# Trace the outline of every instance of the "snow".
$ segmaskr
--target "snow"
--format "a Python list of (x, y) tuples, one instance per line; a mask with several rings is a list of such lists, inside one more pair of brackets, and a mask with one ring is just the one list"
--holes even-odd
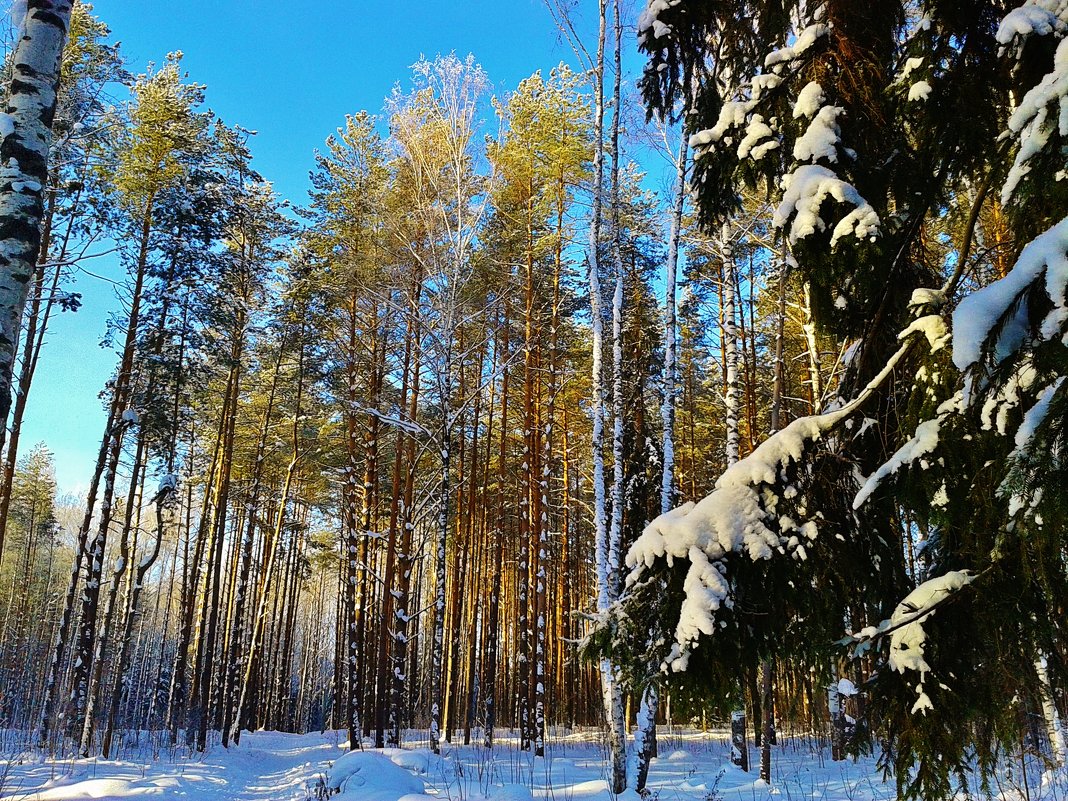
[[(1025, 94), (1019, 105), (1013, 112), (1008, 123), (1008, 131), (1019, 139), (1019, 147), (1013, 164), (1002, 188), (1001, 202), (1007, 205), (1019, 183), (1030, 170), (1029, 161), (1044, 149), (1056, 128), (1062, 138), (1068, 137), (1068, 38), (1061, 40), (1055, 53), (1053, 70)], [(1050, 120), (1050, 106), (1056, 106), (1056, 120)]]
[(240, 746), (226, 750), (216, 747), (199, 759), (186, 755), (152, 761), (153, 747), (149, 744), (120, 760), (81, 759), (52, 761), (24, 755), (1, 766), (6, 778), (0, 792), (0, 801), (62, 801), (91, 798), (112, 801), (129, 798), (168, 799), (193, 799), (199, 801), (304, 801), (313, 796), (312, 790), (331, 762), (343, 752), (338, 744), (344, 740), (337, 734), (290, 735), (273, 732), (256, 732), (243, 734)]
[[(141, 754), (122, 761), (88, 760), (44, 760), (24, 754), (4, 764), (5, 778), (0, 801), (62, 801), (95, 798), (110, 801), (137, 797), (198, 801), (305, 801), (325, 797), (325, 777), (346, 774), (346, 790), (330, 801), (426, 801), (448, 799), (471, 801), (538, 801), (556, 799), (580, 801), (638, 801), (632, 788), (614, 797), (605, 780), (609, 768), (597, 729), (589, 729), (563, 735), (552, 732), (546, 743), (546, 758), (539, 761), (517, 750), (514, 734), (502, 732), (492, 752), (481, 747), (445, 745), (441, 763), (448, 771), (418, 775), (397, 763), (409, 757), (418, 764), (426, 749), (386, 749), (347, 753), (344, 735), (338, 731), (300, 735), (271, 732), (244, 733), (239, 747), (210, 749), (203, 758), (166, 756), (153, 762), (151, 744), (144, 743)], [(660, 726), (657, 736), (661, 757), (651, 761), (648, 787), (652, 796), (673, 801), (769, 801), (773, 797), (827, 801), (890, 801), (896, 797), (894, 783), (883, 778), (874, 755), (833, 763), (827, 750), (813, 745), (813, 738), (784, 736), (773, 750), (771, 786), (759, 780), (756, 770), (747, 774), (729, 762), (731, 746), (727, 730), (708, 732)], [(1032, 787), (1032, 801), (1050, 801), (1063, 795), (1063, 783), (1037, 791)], [(425, 742), (426, 731), (405, 733), (411, 742)], [(842, 680), (838, 689), (844, 695), (848, 680)]]
[(832, 163), (837, 162), (837, 146), (840, 140), (840, 129), (836, 119), (845, 111), (839, 106), (823, 106), (817, 113), (805, 132), (795, 143), (793, 157), (798, 161), (808, 161), (815, 162), (823, 158)]
[(836, 686), (837, 692), (840, 696), (850, 697), (860, 694), (853, 682), (848, 679), (843, 678), (838, 681)]
[(14, 121), (11, 115), (5, 112), (0, 112), (0, 137), (5, 138), (14, 133), (15, 129)]
[(1032, 441), (1038, 429), (1047, 417), (1052, 400), (1066, 378), (1062, 376), (1042, 390), (1035, 403), (1025, 414), (1023, 420), (1015, 434), (1015, 447), (1013, 453), (1014, 457), (1020, 455), (1029, 449)]
[(925, 59), (922, 57), (911, 57), (906, 60), (901, 72), (896, 81), (906, 81), (913, 71), (923, 65)]
[(928, 341), (931, 353), (935, 353), (942, 349), (950, 340), (950, 335), (941, 315), (931, 314), (917, 318), (903, 331), (899, 335), (898, 339), (902, 340), (915, 332), (922, 332)]
[(820, 208), (828, 198), (856, 207), (839, 221), (833, 229), (830, 243), (833, 248), (841, 237), (852, 233), (858, 240), (878, 235), (880, 220), (875, 211), (853, 186), (837, 177), (831, 170), (821, 165), (808, 164), (801, 166), (783, 178), (783, 198), (773, 217), (773, 224), (777, 227), (782, 227), (792, 220), (789, 232), (789, 241), (794, 243), (815, 233), (826, 229), (827, 224), (820, 216)]
[(891, 632), (889, 663), (891, 669), (903, 674), (909, 671), (919, 672), (918, 697), (912, 713), (925, 712), (933, 707), (929, 699), (923, 691), (922, 686), (930, 667), (925, 659), (926, 632), (922, 625), (934, 612), (934, 605), (971, 583), (974, 577), (969, 571), (951, 571), (923, 582), (899, 603), (890, 619), (890, 627), (898, 626)]
[(776, 67), (798, 58), (816, 43), (820, 38), (829, 34), (830, 26), (823, 23), (814, 23), (803, 29), (797, 36), (793, 43), (770, 53), (765, 57), (764, 65), (766, 69)]
[(765, 155), (781, 145), (775, 137), (775, 132), (764, 120), (761, 115), (754, 115), (749, 122), (745, 136), (739, 145), (737, 153), (739, 159), (750, 157), (754, 160), (760, 160)]
[(1065, 24), (1052, 11), (1037, 4), (1026, 3), (1022, 6), (1011, 10), (1003, 19), (996, 34), (996, 40), (1003, 46), (1009, 45), (1017, 37), (1024, 39), (1033, 34), (1048, 35), (1056, 31), (1062, 33), (1065, 29)]
[(947, 416), (961, 409), (962, 396), (958, 393), (940, 405), (937, 411), (937, 417), (920, 423), (912, 437), (866, 480), (853, 500), (853, 508), (858, 509), (867, 501), (881, 483), (888, 477), (896, 473), (903, 467), (911, 465), (922, 458), (934, 452), (939, 444), (940, 427)]
[[(676, 626), (675, 641), (663, 667), (679, 673), (687, 670), (689, 654), (701, 634), (710, 635), (715, 631), (715, 613), (728, 599), (728, 585), (723, 575), (725, 567), (717, 562), (731, 552), (745, 554), (754, 561), (789, 551), (795, 559), (808, 558), (799, 538), (783, 537), (769, 526), (782, 518), (775, 512), (779, 497), (774, 490), (788, 466), (801, 460), (809, 444), (820, 439), (853, 414), (876, 387), (880, 386), (909, 348), (904, 344), (856, 398), (829, 413), (798, 418), (763, 442), (747, 456), (731, 466), (719, 477), (712, 493), (695, 504), (690, 502), (656, 517), (645, 529), (626, 553), (627, 586), (631, 586), (659, 559), (665, 559), (669, 566), (677, 559), (687, 558), (690, 564), (684, 583), (685, 596)], [(818, 537), (818, 524), (812, 519), (799, 526), (791, 519), (787, 530), (799, 529), (809, 541)]]
[(938, 445), (941, 419), (934, 419), (920, 423), (913, 437), (871, 476), (866, 481), (853, 500), (853, 508), (858, 509), (863, 505), (885, 478), (898, 472), (902, 467), (910, 465), (922, 456), (932, 453)]
[(931, 85), (925, 80), (920, 80), (910, 86), (908, 94), (908, 102), (921, 101), (926, 101), (931, 93), (932, 89)]
[(365, 801), (393, 801), (406, 795), (424, 795), (426, 787), (423, 781), (415, 776), (412, 772), (396, 764), (386, 754), (369, 751), (351, 751), (338, 758), (329, 771), (325, 782), (327, 789), (339, 794), (338, 798)]
[(825, 102), (825, 95), (820, 84), (813, 80), (805, 85), (799, 93), (793, 109), (793, 118), (797, 119), (802, 117), (810, 118), (818, 112)]
[(1068, 345), (1068, 334), (1064, 333), (1068, 318), (1068, 300), (1065, 295), (1068, 284), (1068, 217), (1025, 246), (1012, 270), (1004, 277), (964, 298), (953, 313), (953, 361), (960, 371), (968, 369), (980, 360), (984, 343), (990, 338), (1000, 320), (1007, 317), (994, 344), (994, 361), (1000, 364), (1020, 348), (1028, 334), (1028, 320), (1026, 304), (1019, 304), (1013, 309), (1016, 299), (1032, 284), (1044, 277), (1045, 290), (1054, 306), (1040, 325), (1041, 336), (1048, 340), (1058, 337)]
[(976, 577), (970, 570), (948, 572), (921, 583), (898, 604), (890, 618), (881, 622), (878, 626), (868, 626), (852, 635), (861, 645), (854, 651), (858, 656), (867, 644), (889, 632), (890, 642), (888, 663), (891, 669), (904, 675), (913, 672), (920, 674), (915, 687), (917, 698), (911, 710), (912, 714), (925, 714), (934, 709), (933, 703), (924, 690), (924, 683), (931, 668), (924, 658), (927, 635), (923, 625), (937, 610), (937, 605), (972, 582)]
[[(639, 801), (632, 788), (615, 797), (604, 779), (608, 770), (596, 729), (548, 739), (545, 761), (517, 752), (515, 738), (504, 733), (494, 751), (445, 744), (442, 762), (451, 768), (446, 774), (417, 774), (398, 764), (400, 749), (346, 753), (341, 733), (290, 735), (268, 732), (245, 734), (238, 748), (211, 750), (204, 759), (117, 760), (12, 761), (0, 794), (1, 801), (62, 801), (92, 798), (113, 800), (139, 798), (203, 801), (304, 801), (325, 797), (324, 790), (339, 778), (344, 788), (340, 795), (329, 795), (331, 801), (425, 801), (447, 799), (474, 801), (531, 801), (554, 798), (581, 801)], [(783, 745), (774, 750), (771, 786), (728, 763), (731, 745), (727, 731), (704, 733), (661, 726), (657, 737), (663, 757), (651, 759), (648, 787), (654, 795), (676, 801), (706, 801), (710, 796), (725, 801), (766, 801), (775, 795), (791, 798), (820, 798), (824, 801), (889, 801), (894, 798), (893, 784), (883, 783), (874, 756), (833, 764), (827, 753), (810, 747), (808, 741), (781, 736)], [(411, 741), (426, 740), (424, 733), (408, 733)]]
[(639, 16), (637, 28), (639, 45), (645, 43), (651, 30), (654, 38), (664, 38), (672, 33), (672, 27), (659, 20), (659, 15), (664, 11), (678, 4), (682, 0), (651, 0)]

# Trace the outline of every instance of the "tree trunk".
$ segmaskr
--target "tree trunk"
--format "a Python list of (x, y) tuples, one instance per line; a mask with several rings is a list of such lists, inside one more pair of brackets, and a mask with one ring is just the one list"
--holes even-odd
[(15, 21), (20, 30), (10, 60), (12, 76), (7, 87), (5, 108), (0, 123), (0, 302), (0, 449), (4, 444), (11, 401), (11, 389), (23, 310), (40, 255), (45, 186), (48, 182), (48, 161), (57, 102), (62, 54), (69, 28), (72, 6), (71, 0), (26, 0), (24, 19)]

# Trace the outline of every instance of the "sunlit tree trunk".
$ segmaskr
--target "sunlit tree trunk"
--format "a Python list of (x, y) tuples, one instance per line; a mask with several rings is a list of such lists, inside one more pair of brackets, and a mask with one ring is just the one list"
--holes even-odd
[(71, 0), (27, 0), (23, 19), (15, 21), (19, 34), (10, 57), (11, 75), (7, 88), (4, 112), (0, 117), (0, 449), (4, 444), (11, 401), (11, 390), (23, 311), (41, 250), (45, 187), (48, 183), (48, 163), (59, 85), (61, 59), (69, 28), (72, 9)]

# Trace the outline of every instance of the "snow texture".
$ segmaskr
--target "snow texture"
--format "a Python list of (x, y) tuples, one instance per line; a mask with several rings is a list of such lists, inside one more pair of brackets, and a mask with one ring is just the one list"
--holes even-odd
[(841, 237), (853, 234), (858, 240), (877, 236), (881, 222), (876, 212), (852, 185), (840, 179), (829, 169), (821, 165), (810, 164), (801, 166), (783, 178), (784, 197), (774, 215), (773, 224), (777, 227), (783, 227), (790, 221), (789, 240), (794, 243), (826, 228), (827, 224), (820, 216), (820, 208), (828, 198), (854, 206), (852, 210), (837, 223), (833, 229), (830, 243), (833, 248)]
[[(844, 111), (840, 106), (823, 106), (818, 111), (803, 135), (794, 143), (793, 158), (802, 162), (808, 161), (813, 162), (824, 159), (832, 163), (837, 162), (837, 147), (840, 140), (840, 130), (837, 119)], [(797, 114), (795, 106), (795, 118)]]
[(765, 69), (776, 68), (781, 69), (781, 66), (800, 57), (822, 37), (828, 35), (830, 31), (830, 26), (824, 23), (814, 23), (803, 29), (797, 36), (793, 43), (770, 53), (765, 57), (764, 65)]
[(931, 85), (925, 80), (920, 80), (910, 86), (908, 97), (908, 102), (922, 101), (926, 101), (929, 97), (932, 91)]
[(759, 160), (768, 153), (780, 147), (780, 143), (775, 137), (775, 131), (766, 123), (761, 115), (754, 115), (750, 120), (744, 137), (738, 147), (737, 154), (739, 159), (750, 158)]
[(396, 764), (383, 754), (367, 751), (351, 751), (338, 758), (327, 774), (326, 787), (339, 795), (339, 799), (366, 801), (396, 801), (399, 797), (411, 794), (424, 796), (426, 787), (424, 782), (407, 769)]
[[(12, 760), (0, 798), (4, 801), (70, 801), (92, 798), (110, 801), (135, 797), (197, 801), (302, 801), (326, 797), (319, 778), (331, 772), (330, 761), (348, 761), (337, 733), (298, 735), (269, 732), (246, 733), (239, 747), (212, 750), (202, 759), (132, 757), (125, 762), (97, 760)], [(380, 766), (399, 782), (391, 787), (379, 774), (363, 773), (364, 784), (328, 798), (332, 801), (427, 801), (449, 799), (472, 801), (530, 801), (563, 797), (577, 801), (640, 801), (633, 789), (614, 796), (604, 778), (607, 769), (595, 729), (555, 738), (551, 758), (534, 770), (518, 761), (515, 738), (505, 737), (491, 754), (475, 746), (450, 748), (446, 754), (447, 773), (417, 777), (397, 765), (399, 748), (376, 752), (353, 752), (364, 767)], [(727, 732), (702, 733), (675, 727), (661, 758), (652, 760), (649, 776), (649, 791), (674, 801), (704, 801), (712, 796), (727, 801), (751, 801), (769, 798), (769, 787), (751, 774), (729, 764), (730, 744)], [(882, 782), (875, 757), (834, 764), (825, 752), (784, 737), (787, 746), (776, 753), (775, 783), (770, 796), (796, 795), (802, 787), (825, 801), (892, 801), (894, 784)], [(425, 739), (426, 731), (408, 733), (412, 740)], [(425, 789), (409, 791), (418, 782)]]
[(941, 405), (936, 418), (922, 422), (917, 427), (913, 436), (867, 479), (855, 497), (853, 503), (853, 508), (858, 509), (865, 503), (885, 479), (935, 451), (939, 443), (940, 426), (947, 416), (960, 408), (961, 395), (957, 394)]
[(1030, 170), (1029, 161), (1044, 150), (1056, 129), (1062, 139), (1068, 137), (1068, 39), (1062, 39), (1055, 53), (1053, 70), (1025, 94), (1018, 107), (1013, 111), (1008, 123), (1009, 133), (1020, 141), (1014, 162), (1001, 191), (1001, 203), (1007, 204), (1020, 183)]
[(660, 21), (659, 16), (662, 12), (678, 4), (682, 0), (651, 0), (639, 16), (637, 28), (639, 44), (644, 44), (647, 40), (651, 30), (654, 39), (667, 38), (672, 32), (671, 26)]
[(802, 117), (811, 118), (818, 112), (825, 102), (825, 94), (820, 84), (812, 80), (802, 88), (797, 97), (793, 110), (793, 118), (797, 119)]
[(1012, 456), (1017, 457), (1024, 455), (1030, 448), (1038, 429), (1047, 418), (1052, 400), (1066, 378), (1061, 376), (1041, 391), (1036, 401), (1025, 414), (1023, 419), (1015, 434), (1015, 446)]
[(1065, 23), (1052, 10), (1037, 3), (1029, 2), (1021, 6), (1011, 10), (1003, 19), (996, 34), (996, 40), (1003, 46), (1008, 46), (1016, 39), (1026, 39), (1033, 34), (1046, 35), (1056, 32), (1061, 33), (1065, 32)]
[(1040, 337), (1045, 340), (1059, 339), (1067, 345), (1068, 303), (1065, 292), (1068, 287), (1068, 217), (1025, 246), (1012, 270), (1003, 278), (973, 293), (962, 300), (953, 314), (953, 361), (959, 370), (966, 371), (981, 360), (984, 346), (993, 336), (999, 322), (1004, 321), (993, 345), (994, 362), (1000, 364), (1020, 349), (1029, 334), (1027, 305), (1015, 303), (1021, 294), (1035, 282), (1044, 279), (1044, 288), (1054, 307), (1039, 325)]
[(934, 612), (934, 606), (970, 583), (975, 577), (968, 571), (951, 571), (922, 583), (899, 603), (890, 619), (890, 627), (897, 627), (891, 633), (889, 663), (891, 669), (903, 674), (910, 670), (919, 673), (919, 682), (917, 686), (917, 700), (911, 712), (925, 712), (934, 708), (923, 689), (923, 682), (931, 669), (925, 659), (925, 647), (927, 636), (923, 624)]
[[(733, 552), (754, 560), (771, 559), (777, 552), (803, 561), (807, 557), (802, 537), (809, 542), (819, 535), (816, 519), (800, 523), (776, 512), (780, 485), (786, 478), (786, 467), (801, 460), (810, 444), (821, 439), (854, 413), (887, 377), (910, 347), (905, 343), (855, 399), (830, 412), (796, 419), (755, 448), (749, 455), (727, 468), (717, 481), (712, 493), (696, 503), (689, 502), (662, 514), (649, 523), (626, 554), (627, 586), (632, 586), (661, 558), (671, 567), (676, 559), (687, 559), (688, 567), (684, 583), (684, 598), (676, 626), (675, 640), (662, 668), (677, 672), (686, 671), (690, 652), (702, 635), (712, 635), (716, 627), (715, 613), (730, 600), (724, 557)], [(783, 497), (791, 498), (791, 486), (781, 489)]]

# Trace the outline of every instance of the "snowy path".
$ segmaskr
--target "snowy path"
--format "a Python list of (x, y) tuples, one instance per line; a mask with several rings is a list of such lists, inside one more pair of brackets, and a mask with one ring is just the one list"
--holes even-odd
[(205, 758), (149, 761), (72, 760), (55, 763), (13, 763), (6, 766), (0, 787), (0, 801), (74, 801), (78, 799), (124, 799), (134, 797), (153, 799), (185, 799), (189, 801), (305, 801), (317, 779), (325, 774), (331, 762), (343, 753), (334, 734), (293, 735), (270, 732), (244, 733), (240, 747), (225, 752), (221, 747), (214, 748)]

